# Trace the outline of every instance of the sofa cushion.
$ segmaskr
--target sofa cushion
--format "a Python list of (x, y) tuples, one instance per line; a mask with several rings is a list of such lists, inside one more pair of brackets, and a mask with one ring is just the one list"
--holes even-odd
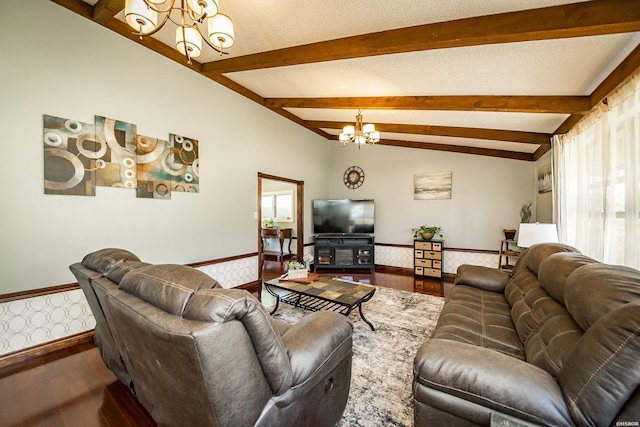
[(541, 286), (537, 286), (526, 293), (526, 295), (517, 302), (512, 308), (511, 313), (518, 335), (523, 343), (526, 343), (532, 334), (539, 328), (541, 320), (549, 314), (558, 311), (564, 307), (552, 298)]
[(534, 274), (538, 274), (541, 263), (551, 255), (558, 252), (567, 252), (580, 253), (577, 249), (570, 246), (558, 243), (556, 244), (551, 244), (542, 243), (531, 246), (527, 250), (526, 263), (528, 267)]
[(557, 301), (564, 305), (564, 292), (566, 281), (570, 274), (578, 268), (587, 264), (597, 263), (597, 261), (591, 258), (581, 254), (569, 252), (559, 252), (551, 255), (541, 263), (538, 276), (542, 287)]
[(540, 325), (538, 329), (531, 334), (525, 344), (526, 357), (526, 361), (543, 369), (553, 376), (556, 377), (563, 367), (568, 356), (575, 345), (582, 336), (584, 331), (577, 325), (565, 308), (562, 307), (550, 313), (540, 320)]
[(414, 360), (414, 385), (413, 389), (416, 405), (422, 401), (444, 412), (451, 413), (461, 418), (450, 423), (445, 420), (428, 417), (429, 422), (421, 426), (436, 426), (445, 425), (472, 426), (489, 425), (490, 413), (497, 412), (509, 415), (536, 425), (567, 426), (573, 425), (559, 386), (552, 376), (535, 366), (518, 359), (494, 352), (488, 349), (451, 341), (434, 339), (426, 341), (419, 349)]
[[(568, 357), (564, 369), (560, 372), (558, 379), (570, 412), (577, 425), (610, 425), (624, 404), (640, 385), (640, 369), (637, 368), (640, 351), (640, 301), (634, 301), (606, 314), (588, 329)], [(631, 419), (637, 421), (637, 417)]]
[(603, 316), (624, 304), (640, 298), (640, 272), (631, 268), (597, 263), (583, 266), (570, 275), (567, 281), (565, 292), (565, 303), (570, 313), (576, 321), (585, 331)]
[(96, 251), (85, 256), (82, 261), (82, 265), (95, 271), (103, 273), (115, 263), (125, 261), (140, 261), (140, 259), (134, 254), (126, 250), (114, 248), (107, 248)]
[(626, 267), (601, 264), (590, 264), (578, 268), (568, 277), (565, 290), (565, 303), (574, 320), (586, 331), (567, 358), (564, 369), (557, 376), (573, 417), (578, 425), (609, 425), (624, 403), (640, 384), (640, 370), (635, 368), (640, 348), (640, 271)]
[(521, 359), (524, 358), (524, 349), (515, 331), (510, 314), (510, 307), (502, 294), (481, 290), (463, 285), (455, 285), (450, 292), (443, 310), (440, 315), (433, 337), (467, 343), (499, 351)]
[(531, 289), (519, 303), (512, 309), (512, 314), (518, 311), (526, 311), (525, 306), (530, 309), (526, 314), (522, 313), (519, 321), (515, 321), (520, 337), (525, 339), (525, 349), (527, 361), (545, 370), (552, 375), (556, 377), (561, 370), (570, 352), (582, 335), (583, 331), (564, 306), (564, 290), (567, 279), (571, 273), (583, 265), (597, 262), (583, 255), (571, 252), (559, 252), (548, 256), (539, 266), (538, 275), (540, 287)]
[(527, 267), (521, 269), (516, 273), (514, 273), (511, 279), (506, 285), (504, 294), (511, 307), (513, 307), (532, 289), (540, 286), (537, 276)]
[(149, 266), (150, 264), (145, 262), (139, 261), (121, 261), (116, 262), (106, 269), (103, 275), (115, 283), (119, 284), (124, 276), (131, 271), (143, 267)]
[(171, 264), (163, 264), (161, 265), (151, 265), (133, 270), (124, 276), (120, 284), (121, 289), (165, 311), (175, 315), (182, 315), (187, 302), (194, 292), (200, 289), (206, 289), (221, 288), (220, 284), (214, 279), (202, 272), (187, 266)]
[[(548, 259), (562, 254), (580, 256), (574, 248), (561, 244), (539, 244), (527, 249), (521, 258), (525, 265), (518, 266), (509, 282), (505, 288), (505, 296), (512, 307), (511, 314), (514, 325), (522, 342), (526, 343), (532, 333), (538, 329), (541, 320), (551, 313), (559, 309), (564, 303), (563, 298), (556, 298), (544, 288), (543, 280), (550, 276), (554, 282), (549, 287), (555, 295), (562, 295), (561, 288), (566, 278), (561, 265), (564, 258), (560, 256), (557, 262), (548, 263), (546, 268), (542, 268)], [(583, 264), (576, 261), (568, 271), (578, 267)], [(543, 277), (537, 276), (539, 272)], [(558, 277), (553, 276), (558, 273)]]
[(455, 279), (455, 285), (469, 285), (476, 288), (499, 293), (503, 293), (506, 285), (510, 277), (507, 272), (483, 266), (465, 264), (458, 267)]

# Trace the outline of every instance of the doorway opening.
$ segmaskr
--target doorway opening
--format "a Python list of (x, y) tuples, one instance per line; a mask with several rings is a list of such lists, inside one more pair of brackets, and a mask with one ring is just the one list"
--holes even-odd
[(304, 181), (281, 177), (258, 172), (258, 225), (257, 229), (259, 269), (258, 276), (262, 282), (265, 255), (275, 253), (282, 259), (286, 257), (301, 260), (304, 252), (303, 210), (304, 202)]

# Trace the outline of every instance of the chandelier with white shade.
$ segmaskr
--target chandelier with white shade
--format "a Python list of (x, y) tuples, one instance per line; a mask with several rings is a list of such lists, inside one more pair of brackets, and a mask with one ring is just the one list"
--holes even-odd
[[(125, 19), (128, 25), (136, 31), (133, 33), (141, 37), (156, 34), (169, 20), (176, 25), (175, 48), (187, 57), (188, 63), (191, 64), (191, 59), (200, 56), (202, 52), (202, 40), (220, 54), (228, 54), (223, 50), (234, 46), (234, 34), (233, 23), (229, 17), (218, 12), (219, 6), (219, 0), (179, 0), (179, 6), (175, 4), (177, 0), (126, 0), (125, 7)], [(164, 15), (159, 23), (159, 15)], [(200, 28), (206, 23), (206, 28)]]
[(380, 140), (380, 133), (375, 130), (375, 124), (363, 124), (363, 119), (360, 109), (356, 117), (356, 121), (355, 126), (349, 125), (344, 127), (342, 132), (339, 136), (339, 140), (343, 146), (347, 146), (353, 143), (360, 147), (365, 144), (374, 144)]

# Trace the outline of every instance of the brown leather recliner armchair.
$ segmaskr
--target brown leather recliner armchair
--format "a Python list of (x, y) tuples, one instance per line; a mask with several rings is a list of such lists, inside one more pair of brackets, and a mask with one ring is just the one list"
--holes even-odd
[(111, 281), (115, 287), (104, 293), (103, 309), (117, 350), (130, 377), (138, 399), (160, 426), (333, 426), (340, 420), (349, 394), (352, 356), (352, 325), (346, 317), (332, 312), (311, 313), (293, 325), (272, 318), (261, 304), (245, 290), (223, 289), (207, 275), (189, 267), (177, 265), (140, 265), (131, 260), (115, 263), (93, 282)]

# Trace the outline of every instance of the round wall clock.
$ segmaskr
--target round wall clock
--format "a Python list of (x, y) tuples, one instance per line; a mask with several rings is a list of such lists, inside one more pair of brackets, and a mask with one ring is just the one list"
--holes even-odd
[(356, 166), (350, 166), (345, 172), (343, 178), (344, 183), (346, 187), (353, 189), (359, 188), (363, 184), (365, 176), (363, 171), (360, 167)]

